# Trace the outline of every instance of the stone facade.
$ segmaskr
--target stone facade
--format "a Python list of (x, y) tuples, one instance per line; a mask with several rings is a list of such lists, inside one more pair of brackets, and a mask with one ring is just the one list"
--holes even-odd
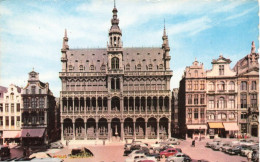
[(172, 134), (174, 137), (178, 137), (179, 133), (179, 125), (178, 110), (178, 96), (179, 90), (178, 88), (174, 88), (172, 91), (172, 103), (171, 101), (172, 105), (172, 123), (171, 121), (172, 125)]
[(23, 145), (39, 145), (46, 144), (54, 139), (57, 133), (55, 127), (55, 109), (56, 105), (55, 98), (49, 88), (49, 83), (44, 83), (39, 80), (39, 73), (33, 71), (29, 73), (29, 78), (26, 87), (22, 89), (22, 108), (21, 106), (22, 114), (22, 128), (21, 133)]
[(21, 109), (20, 111), (21, 105), (21, 88), (12, 84), (5, 90), (7, 91), (2, 91), (1, 94), (2, 98), (0, 102), (0, 129), (2, 136), (1, 135), (2, 139), (1, 142), (2, 144), (6, 142), (14, 142), (18, 143), (20, 140), (21, 120)]
[(200, 138), (206, 135), (206, 130), (210, 136), (230, 137), (240, 133), (248, 133), (253, 136), (258, 136), (258, 101), (259, 69), (258, 60), (259, 54), (255, 52), (253, 43), (251, 53), (242, 59), (238, 61), (234, 68), (232, 70), (230, 67), (231, 60), (220, 55), (219, 58), (212, 61), (212, 69), (205, 71), (202, 64), (199, 65), (197, 61), (193, 62), (193, 65), (186, 68), (182, 80), (180, 81), (179, 98), (179, 119), (186, 119), (179, 122), (181, 127), (180, 132), (182, 136), (186, 134), (186, 137), (196, 138)]
[(241, 133), (248, 133), (252, 135), (253, 136), (259, 136), (259, 81), (259, 65), (258, 61), (259, 57), (259, 53), (256, 53), (255, 48), (254, 42), (252, 42), (252, 44), (251, 53), (247, 55), (236, 63), (235, 67), (233, 68), (236, 72), (238, 77), (237, 78), (238, 87), (237, 89), (238, 93), (238, 97), (237, 101), (238, 105), (238, 119), (239, 127), (241, 131)]
[(154, 139), (165, 138), (171, 136), (171, 102), (170, 79), (172, 75), (169, 64), (170, 59), (168, 37), (164, 28), (162, 47), (154, 48), (124, 48), (122, 42), (122, 32), (118, 25), (120, 20), (117, 17), (117, 10), (114, 6), (111, 22), (111, 27), (109, 31), (109, 41), (106, 48), (90, 49), (70, 49), (68, 45), (68, 39), (66, 30), (63, 40), (63, 45), (61, 52), (62, 71), (59, 75), (62, 83), (62, 90), (60, 93), (61, 117), (61, 136), (62, 140), (80, 140), (89, 139), (87, 140), (105, 139), (124, 140), (125, 138), (134, 139)]

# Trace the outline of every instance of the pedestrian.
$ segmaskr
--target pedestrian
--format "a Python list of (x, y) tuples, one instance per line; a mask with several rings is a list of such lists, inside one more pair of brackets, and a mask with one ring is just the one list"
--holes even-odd
[(248, 162), (251, 162), (252, 156), (252, 151), (249, 151), (247, 155)]
[(195, 140), (192, 141), (192, 146), (195, 147)]
[(26, 148), (24, 146), (23, 151), (23, 156), (26, 157)]

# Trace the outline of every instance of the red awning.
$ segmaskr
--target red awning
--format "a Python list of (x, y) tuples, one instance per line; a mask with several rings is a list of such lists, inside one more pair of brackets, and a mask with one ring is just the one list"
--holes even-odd
[(38, 129), (22, 129), (21, 133), (22, 131), (21, 135), (23, 138), (26, 137), (38, 137), (38, 138), (42, 137), (45, 131), (45, 128), (40, 128)]
[(3, 138), (20, 138), (21, 136), (21, 131), (3, 131)]

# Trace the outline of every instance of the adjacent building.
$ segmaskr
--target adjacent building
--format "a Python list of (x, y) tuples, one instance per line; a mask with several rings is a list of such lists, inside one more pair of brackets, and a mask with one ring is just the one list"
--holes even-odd
[(1, 90), (0, 93), (1, 98), (0, 103), (0, 123), (1, 139), (1, 143), (11, 143), (9, 142), (15, 143), (19, 143), (20, 141), (21, 133), (20, 135), (21, 125), (21, 112), (20, 108), (21, 98), (21, 88), (12, 84), (7, 88), (3, 87), (0, 87)]
[(111, 27), (108, 34), (109, 38), (107, 48), (83, 49), (71, 49), (68, 45), (68, 39), (66, 30), (63, 40), (63, 45), (61, 52), (62, 71), (59, 74), (62, 84), (62, 89), (60, 93), (61, 119), (61, 140), (94, 140), (99, 139), (106, 140), (143, 139), (153, 139), (166, 138), (171, 136), (171, 100), (170, 81), (172, 74), (170, 67), (170, 49), (167, 35), (164, 27), (162, 38), (163, 42), (161, 47), (133, 48), (123, 47), (122, 38), (122, 32), (119, 26), (118, 12), (116, 6), (112, 11)]
[(206, 136), (207, 132), (210, 136), (227, 137), (233, 137), (238, 134), (247, 133), (253, 136), (258, 136), (258, 122), (259, 111), (258, 107), (259, 77), (259, 66), (258, 62), (259, 54), (255, 52), (255, 46), (253, 41), (252, 46), (251, 53), (246, 56), (237, 62), (234, 68), (232, 70), (230, 67), (231, 60), (220, 55), (218, 59), (213, 59), (212, 64), (212, 69), (204, 71), (203, 64), (199, 64), (196, 59), (191, 66), (186, 67), (182, 80), (180, 81), (179, 96), (179, 120), (180, 129), (180, 133), (183, 137), (198, 138), (200, 139)]
[(207, 121), (209, 128), (209, 134), (213, 136), (215, 134), (220, 137), (234, 136), (239, 130), (237, 123), (238, 122), (237, 113), (237, 79), (236, 72), (230, 68), (231, 60), (224, 57), (221, 54), (218, 59), (214, 59), (212, 62), (212, 69), (207, 71), (206, 70), (207, 92)]
[(252, 43), (251, 52), (243, 58), (237, 62), (234, 68), (233, 68), (235, 72), (236, 71), (238, 87), (237, 88), (238, 97), (237, 101), (238, 113), (238, 122), (241, 133), (248, 133), (252, 135), (253, 136), (259, 136), (259, 81), (259, 53), (256, 53), (255, 49), (255, 45), (253, 41)]
[(173, 124), (171, 124), (172, 130), (172, 136), (177, 137), (179, 137), (179, 120), (178, 113), (179, 115), (178, 110), (179, 110), (178, 107), (178, 98), (179, 90), (178, 88), (174, 88), (172, 91), (172, 103), (171, 101), (172, 107), (172, 119), (171, 123)]
[(23, 88), (21, 93), (22, 97), (22, 101), (23, 103), (21, 107), (22, 113), (22, 127), (21, 134), (23, 145), (41, 145), (46, 144), (54, 139), (57, 133), (55, 127), (54, 120), (55, 122), (55, 111), (56, 105), (55, 98), (49, 88), (49, 83), (44, 83), (39, 80), (39, 74), (33, 70), (29, 73), (29, 77), (28, 82), (25, 88)]
[(206, 73), (204, 70), (204, 65), (195, 60), (191, 66), (186, 67), (182, 80), (180, 81), (179, 98), (179, 114), (180, 134), (183, 138), (187, 137), (192, 138), (205, 138), (207, 130), (206, 111)]

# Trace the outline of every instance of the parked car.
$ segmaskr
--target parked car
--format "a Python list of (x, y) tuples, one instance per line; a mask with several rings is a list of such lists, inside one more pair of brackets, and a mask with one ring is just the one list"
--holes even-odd
[(165, 162), (190, 162), (193, 160), (187, 155), (182, 153), (178, 153), (173, 156), (168, 157)]
[(222, 141), (219, 139), (214, 139), (213, 141), (209, 142), (206, 143), (205, 147), (211, 147), (211, 145)]
[(10, 154), (10, 148), (7, 146), (0, 145), (0, 160), (3, 160), (4, 157), (6, 157), (10, 156), (11, 152)]
[(138, 159), (141, 159), (147, 157), (143, 154), (133, 154), (129, 155), (129, 157), (125, 159), (125, 162), (132, 162)]
[(54, 148), (58, 148), (59, 149), (64, 147), (62, 143), (60, 142), (54, 142), (50, 144), (49, 143), (49, 148), (53, 149)]
[(252, 146), (248, 146), (246, 149), (242, 150), (241, 149), (241, 154), (239, 155), (243, 156), (247, 156), (248, 152), (252, 152), (254, 149), (258, 149), (259, 147), (259, 145), (254, 145)]
[(175, 145), (179, 145), (180, 143), (180, 141), (176, 138), (169, 138), (169, 140), (168, 138), (166, 142), (169, 144)]
[(176, 154), (177, 152), (178, 154), (178, 150), (175, 149), (177, 148), (169, 148), (165, 150), (160, 152), (160, 156), (163, 157), (168, 157)]
[(247, 148), (247, 146), (245, 145), (236, 145), (238, 146), (233, 146), (233, 147), (227, 150), (227, 154), (228, 153), (232, 155), (237, 155), (241, 153), (241, 150)]
[(220, 149), (228, 144), (228, 142), (220, 142), (218, 143), (217, 143), (211, 147), (212, 149), (216, 151), (217, 150), (222, 150)]

